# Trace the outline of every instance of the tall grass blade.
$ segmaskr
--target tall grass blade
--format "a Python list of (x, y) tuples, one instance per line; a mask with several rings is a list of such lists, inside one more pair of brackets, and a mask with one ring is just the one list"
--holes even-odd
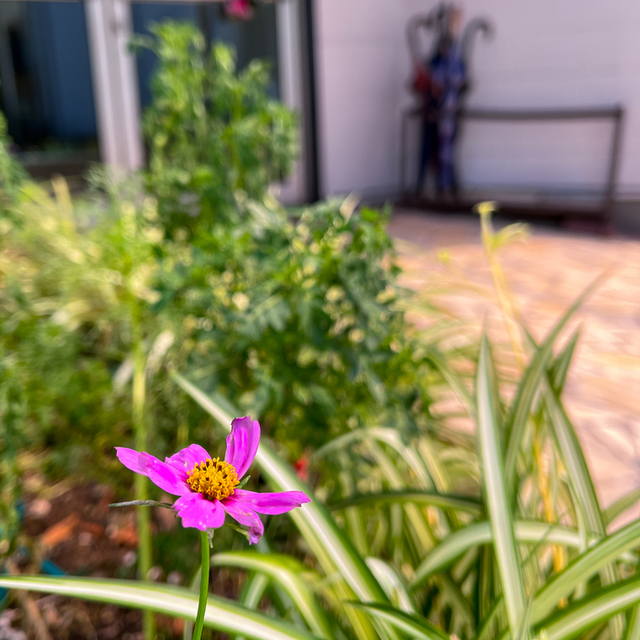
[(610, 620), (618, 614), (640, 602), (640, 577), (635, 577), (623, 582), (599, 589), (575, 604), (571, 605), (558, 614), (540, 623), (535, 629), (548, 640), (570, 640), (594, 626)]
[[(416, 570), (414, 577), (410, 585), (412, 589), (418, 589), (433, 575), (445, 570), (472, 547), (493, 543), (492, 527), (490, 521), (482, 521), (473, 523), (447, 536), (440, 544), (430, 551)], [(514, 521), (514, 534), (518, 543), (545, 544), (555, 544), (578, 549), (582, 548), (584, 541), (582, 536), (577, 529), (546, 524), (542, 522), (530, 521)], [(589, 542), (594, 542), (599, 538), (592, 536)]]
[(211, 566), (226, 566), (258, 572), (267, 576), (283, 588), (295, 605), (312, 632), (318, 637), (330, 640), (334, 638), (333, 631), (322, 609), (311, 590), (301, 576), (307, 570), (301, 563), (290, 557), (279, 554), (264, 554), (253, 551), (222, 552), (211, 557)]
[(525, 594), (520, 562), (516, 546), (510, 503), (508, 499), (505, 481), (506, 470), (501, 450), (497, 408), (495, 404), (495, 381), (492, 374), (493, 367), (489, 344), (485, 334), (481, 342), (476, 384), (478, 445), (484, 484), (485, 500), (490, 518), (494, 546), (503, 589), (512, 637), (516, 637), (521, 628), (525, 605)]
[(638, 546), (640, 542), (640, 520), (636, 520), (607, 538), (602, 540), (582, 554), (561, 572), (552, 578), (537, 594), (532, 604), (531, 613), (532, 622), (538, 622), (557, 606), (560, 600), (567, 597), (575, 590), (577, 586), (586, 581), (603, 567), (613, 561), (626, 551)]
[(366, 494), (358, 494), (334, 504), (330, 504), (329, 508), (333, 511), (359, 506), (367, 506), (372, 507), (391, 504), (411, 503), (438, 507), (477, 515), (483, 513), (483, 505), (477, 499), (463, 496), (443, 494), (435, 492), (408, 490), (400, 490)]
[[(130, 581), (87, 578), (35, 576), (0, 576), (0, 586), (8, 588), (56, 594), (163, 614), (188, 620), (195, 620), (198, 602), (198, 595), (185, 588), (145, 584)], [(314, 636), (310, 633), (242, 606), (232, 601), (210, 595), (205, 614), (205, 626), (225, 633), (240, 634), (254, 640), (315, 640)]]
[(508, 439), (505, 467), (505, 477), (509, 488), (514, 487), (517, 459), (523, 440), (528, 420), (536, 393), (547, 374), (546, 370), (551, 360), (553, 353), (553, 347), (558, 336), (569, 320), (603, 278), (599, 277), (590, 285), (570, 307), (551, 330), (544, 341), (536, 351), (522, 378), (508, 416), (506, 424), (506, 431)]
[(439, 629), (431, 624), (423, 617), (416, 614), (411, 614), (400, 610), (390, 605), (386, 605), (375, 603), (352, 603), (352, 606), (364, 609), (369, 614), (390, 623), (405, 634), (412, 638), (418, 638), (421, 640), (449, 640), (449, 636)]

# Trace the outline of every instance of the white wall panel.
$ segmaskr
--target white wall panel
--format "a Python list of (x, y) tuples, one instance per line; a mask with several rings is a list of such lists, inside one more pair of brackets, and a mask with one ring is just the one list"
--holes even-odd
[[(496, 33), (493, 40), (476, 39), (472, 63), (475, 85), (467, 103), (473, 107), (569, 107), (623, 104), (627, 110), (620, 171), (620, 193), (632, 196), (640, 195), (640, 2), (633, 0), (471, 0), (457, 3), (465, 8), (465, 20), (481, 15), (493, 21)], [(436, 3), (414, 0), (316, 0), (319, 132), (322, 191), (327, 195), (355, 190), (365, 194), (392, 193), (399, 185), (399, 125), (402, 108), (412, 102), (405, 88), (411, 71), (405, 38), (405, 26), (412, 15), (430, 10)], [(539, 186), (595, 185), (603, 183), (608, 153), (608, 127), (603, 124), (504, 124), (474, 123), (466, 127), (461, 146), (461, 171), (469, 185)]]

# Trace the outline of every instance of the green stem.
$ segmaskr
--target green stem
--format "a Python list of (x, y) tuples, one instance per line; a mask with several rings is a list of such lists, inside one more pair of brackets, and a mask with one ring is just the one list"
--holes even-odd
[[(136, 450), (141, 451), (146, 451), (148, 447), (148, 433), (145, 416), (146, 390), (146, 365), (143, 347), (139, 332), (139, 328), (135, 326), (133, 390), (133, 421)], [(138, 576), (141, 581), (146, 581), (152, 565), (152, 553), (150, 519), (150, 511), (148, 507), (137, 507), (138, 545), (139, 560), (138, 565)], [(143, 616), (144, 640), (153, 640), (155, 636), (155, 623), (154, 614), (150, 611), (144, 611)], [(148, 500), (148, 477), (136, 474), (135, 479), (135, 496), (137, 500)]]
[(202, 555), (198, 609), (193, 631), (192, 640), (200, 640), (201, 638), (204, 625), (204, 618), (208, 596), (209, 584), (210, 558), (209, 539), (206, 531), (202, 531), (201, 535)]

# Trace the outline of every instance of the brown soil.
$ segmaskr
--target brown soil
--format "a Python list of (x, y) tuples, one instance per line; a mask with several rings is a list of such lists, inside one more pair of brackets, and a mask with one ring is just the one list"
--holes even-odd
[[(32, 495), (27, 497), (23, 530), (25, 534), (25, 550), (16, 554), (15, 563), (20, 573), (43, 573), (43, 563), (47, 559), (67, 575), (129, 579), (136, 579), (136, 546), (135, 511), (131, 508), (115, 509), (108, 506), (115, 498), (113, 491), (107, 487), (92, 483), (79, 486), (48, 500)], [(135, 640), (142, 639), (142, 614), (138, 611), (57, 596), (31, 593), (32, 598), (53, 640)], [(238, 592), (239, 584), (237, 574), (232, 575), (227, 571), (218, 571), (213, 574), (212, 591), (232, 597)], [(171, 533), (172, 537), (180, 532), (172, 511), (153, 509), (153, 529), (155, 533)], [(183, 621), (157, 615), (158, 640), (182, 639)], [(9, 604), (14, 628), (27, 630), (29, 640), (36, 637), (32, 629), (33, 625), (17, 600), (13, 599)], [(162, 568), (154, 566), (152, 579), (161, 582), (184, 585), (189, 581), (175, 570), (167, 576)]]

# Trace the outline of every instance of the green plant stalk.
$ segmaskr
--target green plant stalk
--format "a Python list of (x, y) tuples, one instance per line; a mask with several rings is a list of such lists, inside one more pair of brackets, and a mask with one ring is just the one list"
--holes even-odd
[[(147, 451), (148, 433), (145, 417), (146, 387), (146, 363), (142, 344), (139, 334), (139, 328), (134, 321), (136, 335), (134, 348), (133, 399), (133, 421), (135, 436), (136, 451)], [(139, 560), (138, 565), (138, 576), (141, 581), (146, 581), (152, 564), (152, 552), (150, 522), (150, 512), (148, 507), (138, 506), (137, 511), (138, 545)], [(148, 477), (136, 473), (135, 480), (135, 494), (136, 500), (148, 500)], [(144, 611), (143, 616), (144, 640), (153, 640), (155, 636), (155, 621), (153, 611)]]
[(200, 589), (197, 614), (193, 631), (192, 640), (200, 640), (201, 638), (204, 625), (204, 619), (207, 603), (209, 584), (210, 562), (210, 553), (208, 536), (206, 530), (201, 533), (201, 548), (202, 554), (200, 578)]
[(502, 312), (515, 359), (518, 369), (522, 371), (525, 367), (525, 356), (523, 348), (518, 336), (518, 316), (512, 294), (507, 284), (505, 276), (495, 250), (493, 241), (495, 236), (491, 222), (491, 216), (495, 209), (495, 203), (489, 202), (483, 202), (476, 206), (481, 220), (482, 240), (489, 263), (495, 289)]

